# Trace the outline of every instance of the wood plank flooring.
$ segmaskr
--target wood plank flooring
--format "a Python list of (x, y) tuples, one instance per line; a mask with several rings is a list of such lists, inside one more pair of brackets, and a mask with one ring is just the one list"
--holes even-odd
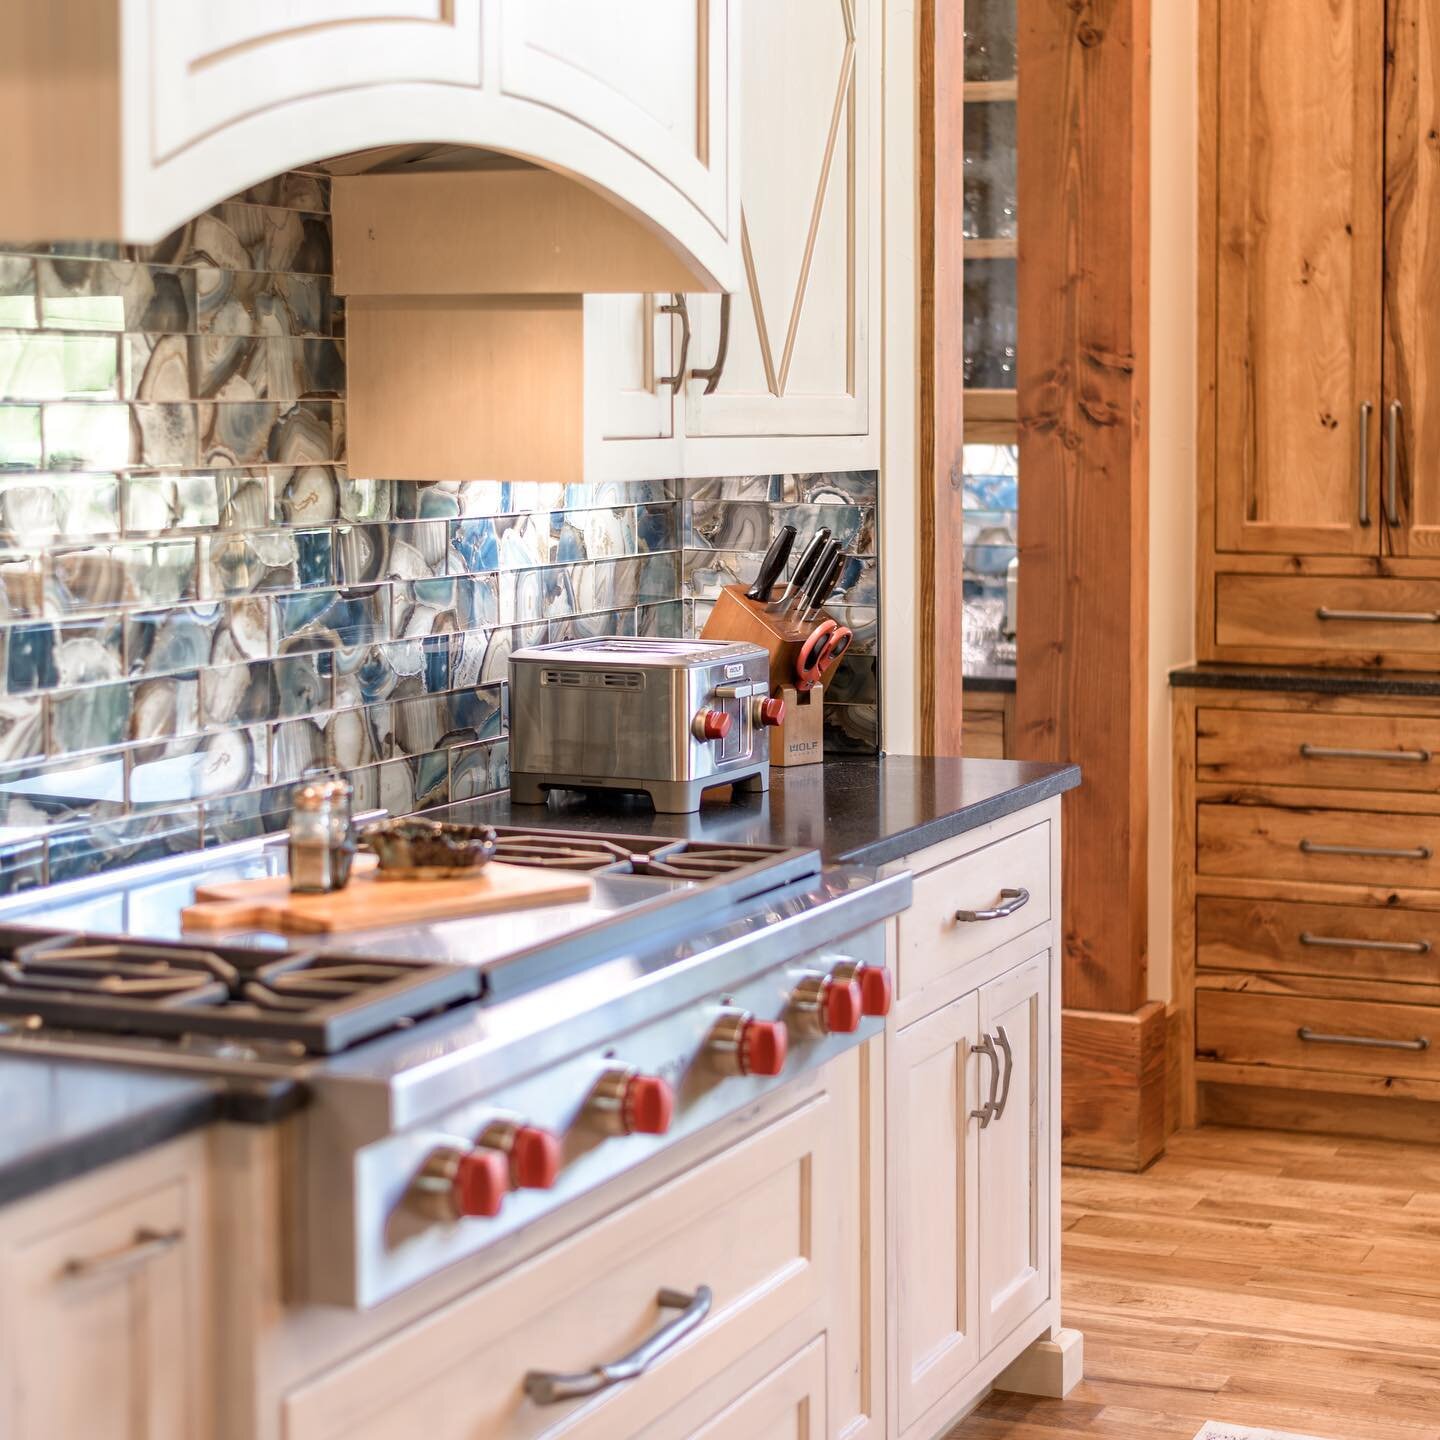
[(1048, 1440), (1078, 1434), (1098, 1440), (1189, 1440), (1209, 1418), (1343, 1440), (1440, 1440), (1440, 1146), (1207, 1127), (1173, 1136), (1164, 1157), (1142, 1176), (1067, 1168), (1064, 1178), (1063, 1306), (1065, 1323), (1085, 1334), (1085, 1379), (1065, 1402), (997, 1393), (951, 1432), (952, 1440)]

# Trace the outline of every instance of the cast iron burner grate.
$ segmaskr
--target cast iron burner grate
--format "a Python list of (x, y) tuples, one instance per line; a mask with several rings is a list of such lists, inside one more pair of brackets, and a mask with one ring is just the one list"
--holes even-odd
[(449, 1006), (479, 997), (480, 973), (473, 968), (387, 958), (356, 959), (308, 953), (275, 954), (227, 947), (135, 942), (83, 936), (59, 936), (17, 944), (0, 963), (0, 1012), (37, 1016), (46, 1024), (146, 1035), (200, 1034), (285, 1043), (309, 1053), (332, 1053)]
[(780, 846), (738, 845), (676, 839), (496, 827), (496, 860), (509, 864), (600, 873), (627, 874), (702, 882), (730, 876), (791, 852)]

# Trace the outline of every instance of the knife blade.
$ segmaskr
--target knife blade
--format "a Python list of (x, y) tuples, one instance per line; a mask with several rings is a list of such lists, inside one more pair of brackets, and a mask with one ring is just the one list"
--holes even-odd
[(796, 527), (789, 524), (783, 526), (773, 539), (762, 561), (756, 581), (746, 593), (747, 598), (761, 602), (768, 601), (775, 582), (783, 571), (796, 535)]
[(813, 575), (831, 534), (829, 527), (821, 527), (803, 552), (790, 580), (777, 599), (769, 607), (772, 612), (779, 612), (804, 588)]

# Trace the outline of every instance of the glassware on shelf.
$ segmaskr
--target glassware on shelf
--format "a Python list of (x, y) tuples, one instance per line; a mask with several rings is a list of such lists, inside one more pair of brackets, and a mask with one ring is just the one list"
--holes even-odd
[(1016, 141), (1016, 106), (1014, 101), (969, 101), (964, 108), (964, 236), (969, 239), (1012, 239), (1016, 237), (1017, 183)]
[(1017, 53), (1017, 0), (963, 0), (965, 7), (965, 79), (972, 81), (1012, 80), (1016, 76)]
[(1016, 387), (1016, 355), (1018, 320), (1016, 288), (1016, 260), (1012, 258), (972, 258), (964, 261), (964, 384), (966, 388), (1008, 390)]

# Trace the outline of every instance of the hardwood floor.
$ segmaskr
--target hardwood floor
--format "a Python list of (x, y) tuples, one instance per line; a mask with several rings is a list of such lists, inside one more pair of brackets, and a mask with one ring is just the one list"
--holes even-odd
[(1065, 1321), (1085, 1334), (1085, 1379), (1064, 1402), (997, 1393), (950, 1433), (953, 1440), (1044, 1440), (1077, 1434), (1107, 1440), (1189, 1440), (1208, 1418), (1344, 1440), (1440, 1440), (1440, 1147), (1208, 1127), (1172, 1136), (1166, 1155), (1142, 1176), (1068, 1168), (1064, 1178), (1063, 1294)]

